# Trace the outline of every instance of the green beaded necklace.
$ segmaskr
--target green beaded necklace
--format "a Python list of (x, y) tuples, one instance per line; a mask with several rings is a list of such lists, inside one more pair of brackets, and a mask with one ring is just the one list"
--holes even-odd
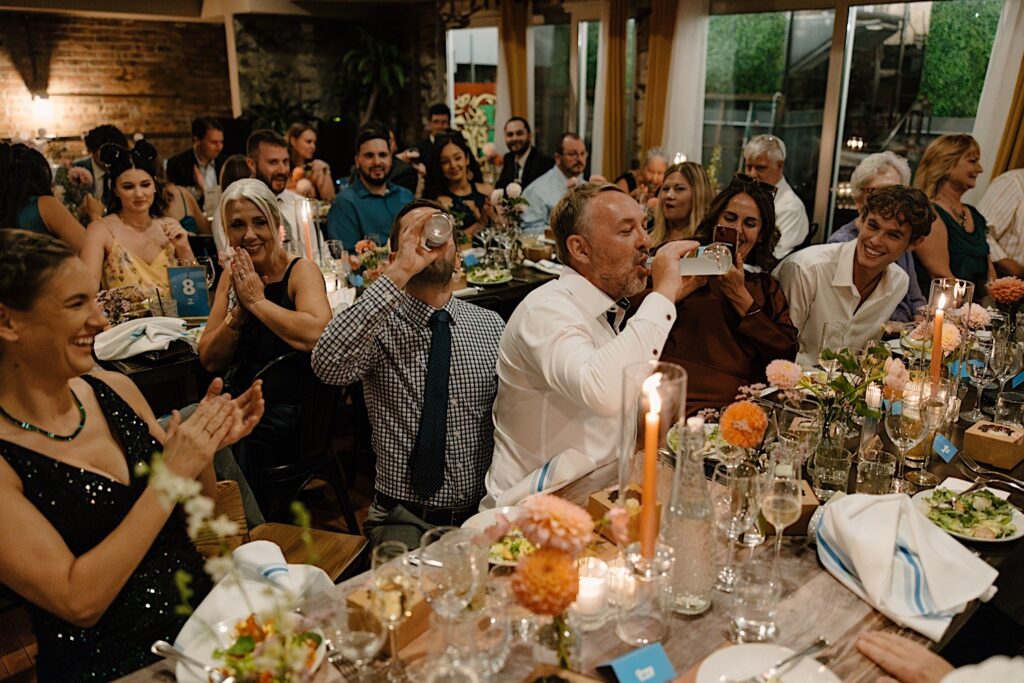
[(16, 419), (0, 406), (0, 414), (7, 419), (19, 427), (27, 431), (38, 433), (51, 439), (65, 441), (70, 441), (77, 437), (84, 427), (86, 420), (86, 411), (83, 405), (72, 389), (71, 393), (80, 415), (80, 420), (79, 424), (73, 433), (69, 435), (58, 435), (40, 428), (27, 422)]

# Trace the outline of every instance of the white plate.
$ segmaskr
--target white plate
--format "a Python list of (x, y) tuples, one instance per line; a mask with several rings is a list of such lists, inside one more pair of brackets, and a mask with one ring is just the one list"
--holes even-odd
[[(998, 539), (986, 539), (969, 536), (948, 530), (933, 522), (936, 527), (957, 538), (968, 541), (982, 543), (1000, 543), (1014, 541), (1024, 536), (1024, 514), (1014, 505), (1011, 520), (1016, 530), (1013, 535)], [(932, 489), (918, 491), (912, 498), (917, 507), (926, 517), (930, 508), (926, 499), (932, 494)], [(1005, 493), (994, 489), (987, 489), (996, 494)]]
[[(474, 515), (464, 522), (461, 528), (477, 531), (483, 531), (492, 526), (496, 523), (498, 514), (503, 514), (514, 523), (514, 517), (517, 509), (513, 506), (502, 506), (504, 507), (487, 509)], [(498, 560), (488, 557), (489, 564), (500, 566), (515, 566), (518, 562), (507, 560)]]
[[(772, 644), (763, 644), (757, 643), (731, 646), (716, 651), (702, 662), (696, 674), (696, 683), (716, 683), (753, 676), (768, 669), (778, 661), (793, 653), (792, 649)], [(783, 683), (841, 683), (840, 679), (826, 667), (812, 658), (804, 658), (798, 665), (778, 679)]]
[[(184, 654), (212, 667), (224, 665), (224, 660), (214, 660), (213, 651), (218, 648), (222, 648), (230, 646), (233, 640), (232, 636), (236, 625), (241, 619), (230, 619), (216, 624), (203, 634), (195, 639), (184, 648)], [(180, 660), (176, 666), (175, 674), (178, 683), (208, 683), (208, 677), (206, 673), (197, 667), (193, 667)], [(326, 641), (320, 629), (311, 629), (320, 635), (322, 639), (316, 653), (311, 671), (316, 671), (323, 662), (326, 651)]]
[(493, 286), (507, 283), (513, 280), (512, 271), (504, 270), (493, 280), (479, 280), (475, 278), (473, 269), (467, 272), (466, 280), (469, 285), (484, 286)]

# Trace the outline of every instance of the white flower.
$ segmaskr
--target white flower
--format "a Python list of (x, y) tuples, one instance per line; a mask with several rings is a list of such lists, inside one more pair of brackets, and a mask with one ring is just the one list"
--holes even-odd
[(224, 515), (221, 515), (208, 521), (208, 528), (219, 538), (225, 538), (239, 533), (238, 524)]
[(507, 196), (511, 199), (515, 199), (521, 196), (523, 187), (518, 183), (512, 181), (505, 189)]
[(214, 501), (208, 497), (200, 495), (187, 500), (184, 505), (184, 510), (190, 517), (195, 516), (204, 520), (212, 516), (214, 511)]
[(218, 582), (226, 576), (233, 570), (234, 566), (233, 560), (231, 556), (218, 555), (210, 558), (204, 563), (204, 569), (208, 575), (212, 578), (215, 583)]
[(504, 196), (504, 191), (501, 189), (495, 189), (492, 193), (490, 198), (492, 205), (499, 205)]

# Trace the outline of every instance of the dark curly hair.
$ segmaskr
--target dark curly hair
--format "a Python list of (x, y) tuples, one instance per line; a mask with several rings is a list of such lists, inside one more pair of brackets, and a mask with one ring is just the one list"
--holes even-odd
[(130, 151), (122, 145), (106, 144), (100, 149), (100, 159), (109, 168), (105, 180), (108, 193), (107, 213), (118, 213), (124, 206), (114, 190), (117, 179), (125, 172), (134, 169), (142, 170), (152, 177), (155, 187), (154, 199), (149, 209), (150, 217), (161, 217), (167, 208), (167, 203), (158, 171), (157, 150), (145, 140), (139, 140)]
[(902, 225), (908, 225), (911, 229), (911, 243), (930, 234), (932, 224), (936, 217), (928, 198), (922, 190), (901, 185), (896, 185), (877, 189), (868, 194), (860, 216), (862, 221), (866, 220), (869, 213), (877, 215), (886, 220), (895, 220)]
[(427, 175), (423, 197), (430, 199), (436, 199), (441, 196), (451, 196), (451, 191), (443, 174), (440, 161), (443, 148), (449, 144), (454, 144), (466, 155), (469, 174), (469, 182), (472, 184), (481, 180), (482, 176), (478, 161), (470, 149), (462, 133), (450, 130), (436, 137), (431, 156), (427, 164)]
[(49, 163), (41, 153), (23, 144), (13, 144), (1, 143), (0, 148), (0, 227), (16, 227), (18, 214), (32, 196), (51, 196), (53, 180)]
[(712, 241), (715, 227), (728, 204), (733, 198), (741, 194), (748, 194), (757, 206), (761, 215), (761, 226), (756, 243), (744, 262), (759, 267), (763, 272), (770, 273), (778, 263), (773, 253), (780, 238), (780, 233), (776, 225), (774, 198), (770, 193), (753, 184), (736, 178), (712, 200), (704, 218), (698, 226), (693, 238), (706, 246)]
[(50, 235), (15, 229), (0, 229), (0, 304), (17, 310), (26, 311), (30, 309), (48, 281), (53, 271), (69, 259), (76, 257), (75, 251), (66, 243)]

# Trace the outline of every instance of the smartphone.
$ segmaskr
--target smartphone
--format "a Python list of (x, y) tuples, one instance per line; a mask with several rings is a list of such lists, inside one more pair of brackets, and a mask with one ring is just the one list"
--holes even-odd
[(717, 225), (714, 230), (712, 242), (718, 242), (728, 244), (732, 250), (735, 264), (737, 257), (738, 232), (736, 228), (721, 225)]

